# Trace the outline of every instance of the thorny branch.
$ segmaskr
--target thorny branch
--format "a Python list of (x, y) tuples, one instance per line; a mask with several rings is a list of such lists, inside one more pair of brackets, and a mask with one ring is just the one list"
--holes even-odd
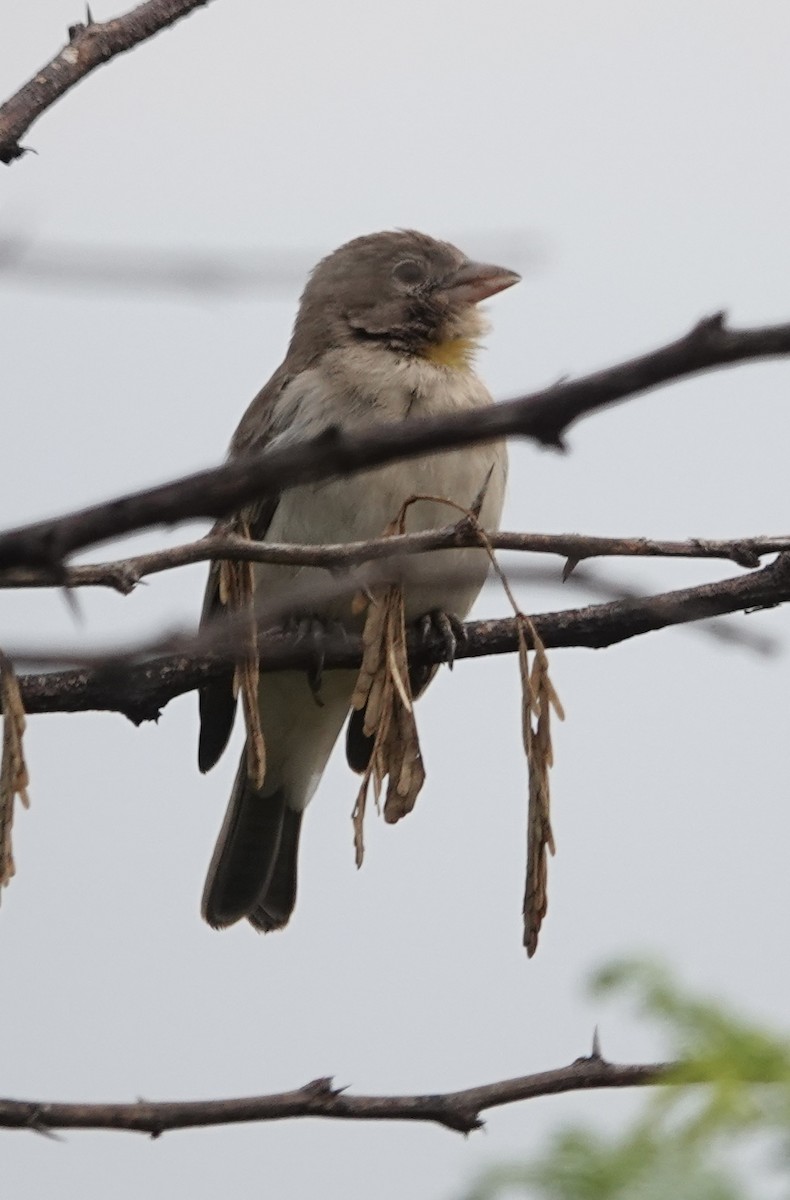
[[(209, 535), (195, 541), (118, 560), (72, 566), (54, 576), (43, 570), (16, 568), (0, 573), (0, 589), (63, 586), (71, 588), (91, 586), (109, 587), (127, 596), (147, 576), (187, 565), (213, 560), (332, 568), (349, 567), (372, 561), (440, 550), (479, 546), (481, 537), (466, 520), (441, 530), (410, 533), (347, 543), (309, 545), (252, 541), (234, 536)], [(727, 560), (747, 568), (759, 567), (762, 556), (790, 550), (790, 536), (765, 536), (731, 539), (709, 539), (695, 538), (679, 541), (638, 538), (508, 532), (486, 533), (491, 549), (557, 555), (567, 559), (565, 578), (578, 563), (595, 557), (654, 557)]]
[(673, 380), (737, 362), (790, 355), (790, 324), (744, 330), (727, 329), (722, 313), (704, 320), (678, 340), (653, 352), (580, 379), (562, 382), (541, 391), (506, 402), (443, 417), (388, 424), (360, 432), (335, 428), (322, 436), (295, 445), (275, 447), (181, 479), (54, 518), (0, 534), (0, 570), (16, 567), (43, 568), (62, 576), (68, 556), (91, 545), (164, 523), (172, 524), (191, 518), (227, 516), (250, 502), (290, 487), (428, 453), (513, 435), (531, 438), (541, 444), (561, 448), (566, 430), (579, 418)]
[[(176, 696), (195, 689), (208, 680), (232, 672), (234, 657), (230, 646), (217, 641), (210, 650), (195, 638), (181, 638), (123, 656), (97, 658), (93, 666), (20, 676), (19, 683), (26, 711), (30, 714), (46, 712), (109, 711), (121, 712), (136, 723), (158, 718), (162, 708)], [(734, 612), (773, 606), (790, 601), (790, 554), (783, 554), (770, 564), (751, 573), (726, 580), (637, 599), (630, 599), (530, 616), (545, 648), (574, 646), (600, 648), (659, 629)], [(466, 639), (457, 646), (456, 659), (517, 652), (519, 643), (516, 619), (473, 621), (466, 624)], [(274, 632), (260, 638), (261, 670), (267, 671), (292, 667), (307, 669), (312, 665), (311, 650), (292, 635)], [(362, 650), (360, 637), (328, 635), (325, 644), (324, 666), (359, 668)], [(410, 663), (443, 663), (447, 649), (439, 635), (428, 639), (411, 636), (408, 645)], [(35, 653), (17, 654), (17, 661), (34, 662)], [(144, 650), (151, 658), (140, 662)], [(216, 632), (222, 638), (222, 624)]]
[(224, 1100), (95, 1104), (43, 1102), (0, 1099), (0, 1127), (28, 1129), (44, 1134), (57, 1129), (110, 1129), (142, 1132), (157, 1137), (170, 1130), (300, 1117), (325, 1117), (339, 1119), (431, 1122), (465, 1134), (482, 1127), (481, 1112), (536, 1097), (589, 1089), (616, 1088), (671, 1083), (676, 1064), (613, 1064), (594, 1054), (557, 1069), (453, 1092), (422, 1095), (384, 1096), (354, 1095), (335, 1087), (331, 1078), (318, 1079), (290, 1092)]
[(199, 7), (204, 6), (210, 0), (148, 0), (126, 14), (104, 23), (94, 22), (87, 8), (87, 23), (74, 24), (69, 30), (69, 40), (62, 50), (16, 93), (0, 106), (0, 162), (7, 164), (22, 156), (28, 148), (21, 145), (19, 140), (42, 114), (84, 77), (119, 54), (128, 51)]

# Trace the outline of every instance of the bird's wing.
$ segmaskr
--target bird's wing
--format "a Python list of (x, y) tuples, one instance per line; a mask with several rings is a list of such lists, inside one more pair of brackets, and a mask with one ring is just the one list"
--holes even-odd
[[(200, 732), (198, 754), (199, 769), (204, 773), (215, 765), (226, 748), (234, 723), (236, 704), (232, 669), (226, 674), (199, 688)], [(271, 438), (274, 403), (290, 379), (283, 364), (256, 396), (247, 409), (231, 441), (229, 457), (233, 458), (259, 453), (265, 449)], [(253, 539), (264, 540), (280, 498), (278, 494), (265, 497), (259, 502), (250, 506), (242, 513)], [(211, 562), (200, 621), (201, 629), (223, 617), (225, 609), (220, 598), (220, 562)], [(218, 522), (212, 531), (227, 530), (227, 522)]]

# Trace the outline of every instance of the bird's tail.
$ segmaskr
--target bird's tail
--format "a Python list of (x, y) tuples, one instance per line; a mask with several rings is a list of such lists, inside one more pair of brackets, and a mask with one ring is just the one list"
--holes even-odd
[(267, 795), (256, 789), (247, 776), (246, 750), (242, 756), (226, 814), (208, 872), (202, 900), (202, 916), (214, 928), (226, 927), (245, 917), (258, 929), (265, 931), (281, 928), (287, 924), (295, 904), (297, 880), (297, 859), (302, 813), (288, 807), (283, 787)]

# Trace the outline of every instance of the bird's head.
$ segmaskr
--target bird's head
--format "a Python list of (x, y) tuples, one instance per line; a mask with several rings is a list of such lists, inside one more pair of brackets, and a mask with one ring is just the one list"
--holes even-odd
[(512, 270), (470, 260), (454, 246), (414, 231), (390, 231), (363, 236), (342, 246), (315, 266), (303, 294), (292, 340), (292, 352), (315, 359), (326, 349), (361, 342), (378, 343), (403, 354), (417, 355), (449, 367), (467, 367), (486, 324), (477, 304), (519, 281), (519, 275)]

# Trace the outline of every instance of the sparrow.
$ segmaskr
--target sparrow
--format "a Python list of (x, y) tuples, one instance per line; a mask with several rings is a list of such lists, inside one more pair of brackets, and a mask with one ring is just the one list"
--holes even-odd
[[(493, 403), (474, 367), (475, 353), (488, 326), (478, 304), (520, 280), (512, 270), (472, 261), (453, 245), (414, 231), (397, 230), (357, 237), (320, 261), (311, 274), (302, 295), (286, 357), (247, 409), (230, 444), (232, 459), (316, 437), (333, 428), (353, 429), (458, 412)], [(241, 761), (204, 888), (201, 913), (210, 926), (221, 929), (245, 918), (260, 932), (285, 927), (296, 901), (298, 847), (304, 810), (313, 795), (349, 712), (357, 672), (336, 669), (323, 673), (318, 696), (306, 671), (285, 670), (261, 675), (258, 701), (266, 751), (266, 775), (260, 789), (248, 778), (246, 753)], [(412, 495), (444, 497), (467, 510), (481, 501), (479, 519), (485, 529), (499, 527), (507, 473), (505, 443), (493, 442), (419, 457), (287, 489), (263, 499), (242, 514), (254, 539), (319, 545), (379, 537)], [(466, 617), (485, 579), (489, 562), (483, 549), (463, 549), (409, 558), (402, 577), (407, 622), (435, 614), (456, 623)], [(234, 723), (236, 700), (231, 680), (212, 681), (200, 689), (199, 768), (205, 772), (215, 764), (226, 747)], [(297, 592), (309, 597), (311, 580), (327, 580), (320, 568), (260, 564), (255, 567), (255, 596), (286, 603)], [(362, 617), (353, 614), (351, 590), (313, 604), (310, 616), (358, 632)], [(457, 512), (435, 501), (418, 501), (406, 510), (407, 531), (438, 529), (457, 519)], [(354, 711), (349, 720), (346, 746), (349, 765), (360, 773), (367, 767), (373, 740), (364, 734), (364, 713)], [(218, 562), (211, 565), (201, 622), (212, 621), (222, 614)], [(434, 670), (422, 670), (411, 678), (415, 696), (426, 687)]]

